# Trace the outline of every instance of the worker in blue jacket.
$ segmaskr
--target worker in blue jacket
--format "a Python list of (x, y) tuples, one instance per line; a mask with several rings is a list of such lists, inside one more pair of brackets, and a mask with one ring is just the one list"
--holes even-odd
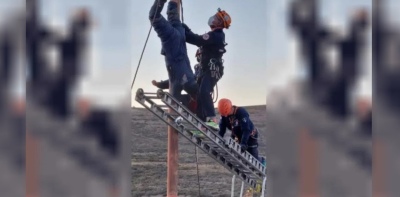
[(221, 78), (223, 74), (223, 62), (222, 55), (226, 52), (225, 47), (226, 46), (225, 39), (225, 35), (223, 31), (224, 28), (228, 29), (231, 23), (231, 19), (228, 13), (222, 10), (218, 9), (218, 12), (209, 18), (208, 24), (212, 30), (207, 33), (202, 35), (194, 34), (189, 27), (184, 24), (186, 35), (186, 42), (198, 46), (196, 47), (201, 47), (202, 55), (200, 62), (201, 71), (199, 77), (199, 89), (197, 101), (198, 101), (198, 112), (197, 116), (204, 121), (208, 122), (211, 121), (216, 123), (217, 121), (211, 94), (216, 84)]
[(181, 90), (185, 90), (191, 97), (196, 97), (198, 88), (190, 63), (187, 53), (185, 31), (180, 20), (179, 13), (179, 0), (170, 0), (167, 9), (167, 20), (162, 16), (161, 12), (167, 0), (155, 0), (149, 12), (149, 18), (154, 29), (161, 40), (162, 46), (161, 54), (165, 56), (165, 60), (171, 86), (171, 95), (177, 99), (182, 100)]
[(255, 127), (250, 119), (248, 112), (244, 108), (240, 107), (234, 106), (229, 99), (223, 98), (218, 103), (218, 110), (221, 116), (219, 124), (219, 135), (223, 138), (225, 134), (227, 129), (231, 130), (231, 137), (238, 143), (240, 143), (241, 149), (242, 152), (247, 151), (258, 160), (261, 161), (258, 155), (258, 131)]

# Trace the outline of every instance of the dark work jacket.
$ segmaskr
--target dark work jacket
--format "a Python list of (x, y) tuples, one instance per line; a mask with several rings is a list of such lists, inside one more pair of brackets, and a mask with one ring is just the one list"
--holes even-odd
[[(178, 83), (183, 84), (187, 81), (194, 81), (194, 76), (187, 53), (185, 31), (179, 18), (178, 8), (176, 3), (172, 2), (169, 2), (167, 12), (168, 20), (161, 15), (156, 15), (156, 16), (152, 24), (158, 36), (161, 40), (162, 46), (162, 53), (165, 57), (166, 65), (171, 83)], [(149, 19), (153, 21), (154, 15), (154, 8), (152, 8), (150, 12)]]
[(236, 137), (238, 138), (241, 145), (251, 146), (253, 145), (257, 145), (257, 140), (252, 138), (251, 136), (252, 132), (256, 130), (251, 120), (250, 119), (248, 112), (243, 108), (234, 106), (235, 110), (234, 114), (227, 117), (221, 117), (221, 119), (219, 124), (220, 132), (219, 130), (219, 134), (222, 138), (225, 134), (227, 128), (228, 129), (232, 131), (232, 138)]
[[(199, 47), (201, 47), (202, 53), (200, 63), (202, 65), (202, 69), (205, 70), (209, 67), (206, 66), (209, 64), (211, 58), (212, 59), (221, 60), (223, 55), (226, 51), (225, 46), (226, 45), (225, 40), (225, 35), (223, 31), (223, 29), (216, 29), (207, 33), (203, 35), (198, 35), (194, 33), (185, 25), (184, 24), (186, 35), (186, 42), (195, 45)], [(223, 65), (221, 61), (219, 65)]]

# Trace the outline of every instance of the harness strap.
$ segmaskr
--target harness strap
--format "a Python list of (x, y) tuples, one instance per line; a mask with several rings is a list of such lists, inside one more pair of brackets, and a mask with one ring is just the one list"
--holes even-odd
[(233, 115), (237, 115), (236, 114), (238, 107), (236, 106), (232, 106), (234, 107), (234, 111)]
[(257, 145), (248, 146), (248, 148), (257, 148), (258, 147), (258, 143)]

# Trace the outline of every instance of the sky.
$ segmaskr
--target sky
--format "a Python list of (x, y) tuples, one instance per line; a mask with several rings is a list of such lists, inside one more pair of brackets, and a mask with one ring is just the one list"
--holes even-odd
[[(307, 74), (299, 58), (297, 49), (298, 43), (293, 37), (292, 33), (288, 31), (287, 20), (287, 9), (289, 0), (283, 0), (279, 1), (275, 0), (267, 0), (267, 20), (266, 20), (268, 32), (267, 47), (266, 55), (267, 59), (266, 74), (267, 81), (265, 85), (267, 92), (267, 96), (273, 89), (282, 89), (287, 88), (288, 83), (292, 81), (292, 79), (303, 79)], [(367, 8), (371, 8), (371, 2), (367, 0), (354, 0), (350, 1), (344, 0), (337, 0), (333, 1), (327, 0), (320, 0), (320, 13), (322, 20), (328, 24), (344, 31), (346, 26), (346, 22), (351, 10), (358, 6), (366, 6)], [(370, 96), (372, 91), (371, 86), (372, 78), (370, 70), (371, 66), (371, 51), (370, 47), (366, 55), (367, 55), (367, 66), (363, 80), (361, 80), (357, 90), (357, 94), (365, 96)], [(332, 51), (330, 58), (334, 59), (334, 51)]]

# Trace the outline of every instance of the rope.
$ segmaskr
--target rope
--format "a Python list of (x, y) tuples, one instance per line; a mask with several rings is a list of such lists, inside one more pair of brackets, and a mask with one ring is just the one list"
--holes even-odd
[[(198, 190), (198, 196), (200, 197), (201, 195), (200, 181), (199, 170), (198, 160), (198, 156), (197, 145), (195, 148), (196, 164), (197, 174)], [(184, 0), (180, 0), (181, 6), (181, 19), (183, 24), (184, 22), (183, 8), (183, 4), (182, 1)]]
[[(145, 43), (140, 57), (138, 64), (134, 77), (134, 78), (131, 84), (131, 90), (132, 90), (134, 83), (136, 79), (137, 75), (141, 62), (141, 61), (143, 57), (144, 52), (147, 45), (148, 40), (151, 33), (151, 31), (153, 27), (151, 24)], [(155, 14), (153, 18), (151, 22), (152, 23), (153, 23), (156, 17), (156, 14)], [(157, 13), (158, 10), (158, 6), (156, 6), (156, 8), (155, 13)], [(157, 3), (158, 5), (160, 0), (158, 0)]]
[(195, 146), (196, 163), (197, 173), (198, 188), (198, 195), (201, 196), (200, 193), (201, 195), (200, 188), (200, 183), (199, 172), (198, 159), (197, 146)]
[(182, 1), (184, 0), (180, 0), (181, 8), (181, 13), (182, 23), (184, 23), (184, 19), (183, 10), (183, 2)]

